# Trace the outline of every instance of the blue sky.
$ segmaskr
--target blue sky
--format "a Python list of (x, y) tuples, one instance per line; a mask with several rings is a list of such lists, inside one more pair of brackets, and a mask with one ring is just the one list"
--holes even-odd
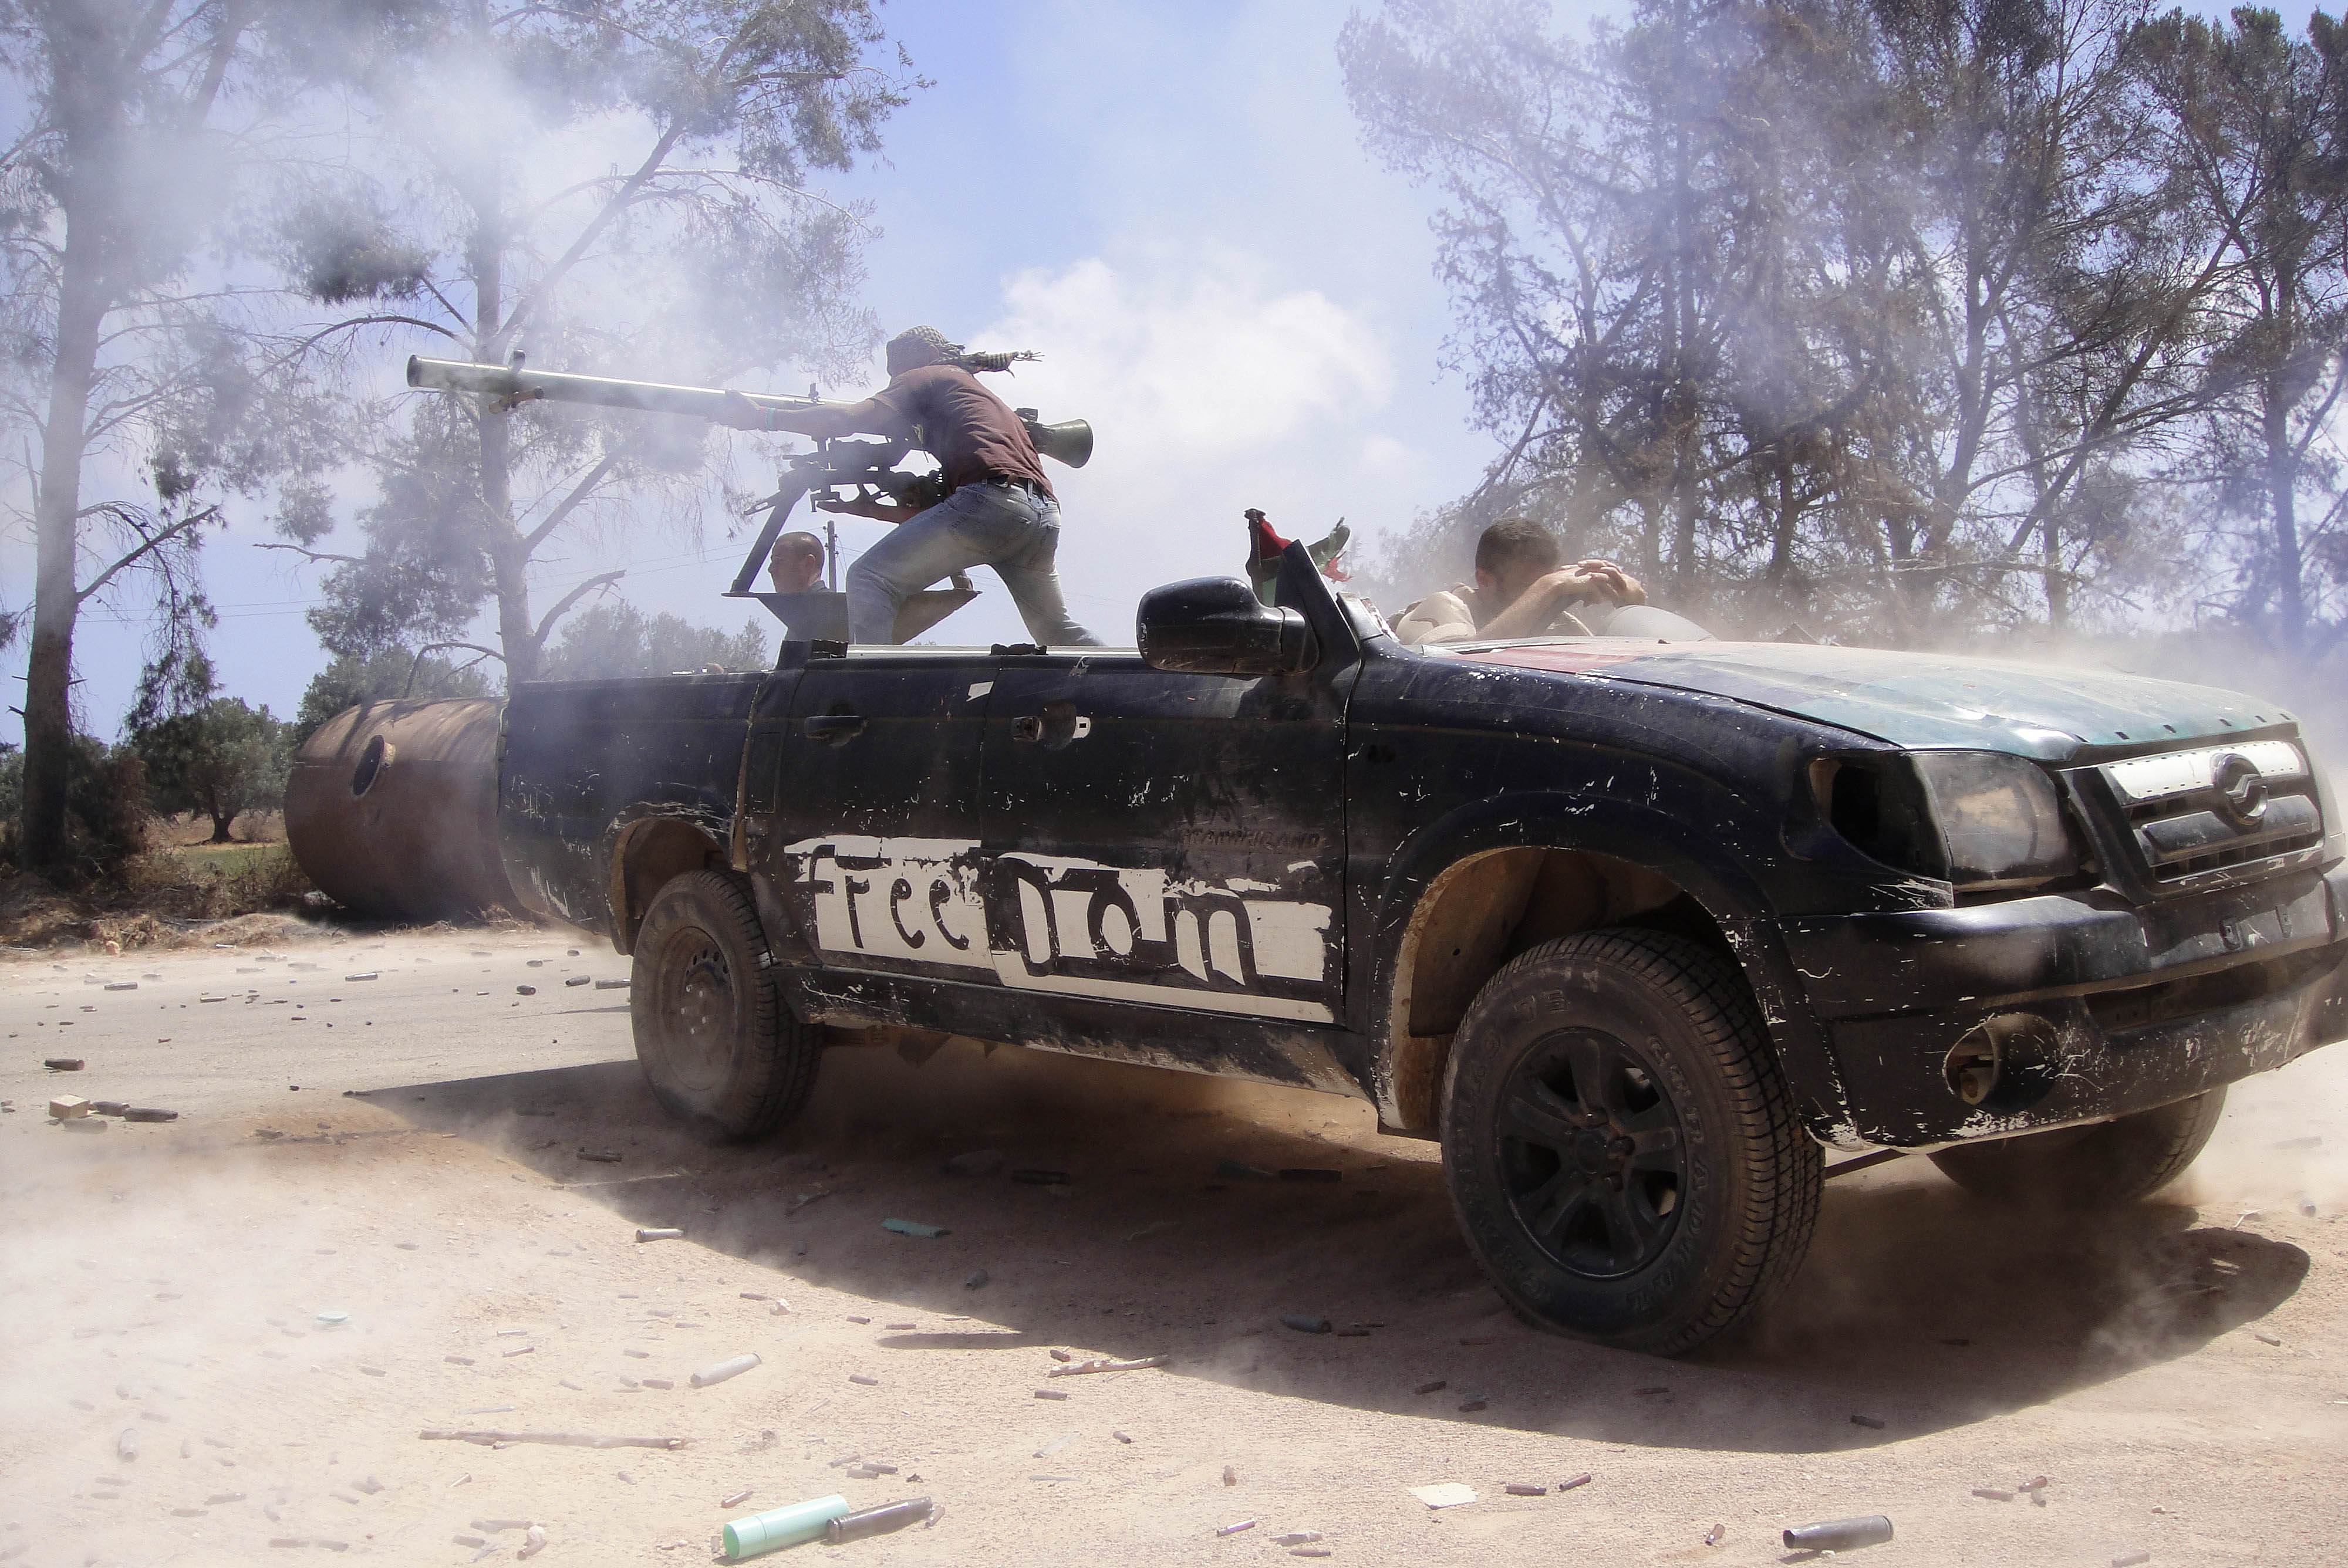
[[(1342, 514), (1359, 530), (1397, 526), (1472, 485), (1488, 447), (1465, 425), (1465, 392), (1436, 369), (1446, 304), (1430, 274), (1429, 200), (1365, 155), (1344, 102), (1333, 45), (1349, 5), (1320, 0), (1233, 0), (1200, 4), (888, 0), (882, 17), (934, 84), (890, 123), (883, 159), (826, 189), (871, 201), (881, 235), (869, 249), (869, 302), (890, 331), (926, 321), (974, 345), (1038, 348), (1048, 357), (997, 388), (1054, 418), (1086, 415), (1099, 428), (1099, 456), (1081, 473), (1056, 470), (1066, 515), (1060, 569), (1076, 613), (1108, 641), (1129, 641), (1136, 598), (1158, 581), (1240, 568), (1244, 507), (1314, 538)], [(206, 576), (222, 620), (212, 644), (225, 691), (288, 713), (324, 658), (301, 613), (316, 597), (314, 571), (253, 547), (266, 535), (254, 507), (206, 545)], [(741, 550), (712, 528), (700, 546), (670, 524), (609, 531), (546, 566), (539, 606), (589, 572), (627, 565), (623, 597), (731, 629), (753, 608), (716, 599)], [(144, 652), (144, 618), (98, 611), (84, 620), (77, 654), (85, 723), (114, 733)], [(981, 642), (1020, 634), (1001, 585), (980, 571), (981, 600), (935, 635)], [(29, 594), (30, 545), (0, 543), (0, 594), (17, 604)], [(847, 521), (843, 547), (870, 543), (880, 525)]]
[[(1244, 551), (1241, 511), (1252, 505), (1313, 538), (1342, 515), (1358, 528), (1396, 526), (1473, 484), (1488, 445), (1467, 428), (1465, 392), (1436, 371), (1446, 303), (1431, 275), (1428, 198), (1377, 168), (1360, 147), (1334, 55), (1345, 4), (1078, 5), (1031, 3), (889, 5), (886, 11), (936, 85), (899, 118), (888, 162), (847, 184), (876, 203), (885, 237), (871, 252), (871, 302), (891, 330), (926, 320), (974, 344), (1038, 348), (1048, 357), (999, 389), (1052, 417), (1084, 415), (1099, 427), (1101, 454), (1082, 474), (1055, 475), (1066, 508), (1061, 571), (1076, 612), (1110, 641), (1128, 641), (1138, 593), (1161, 580), (1235, 569)], [(953, 623), (958, 636), (1013, 635), (1018, 624), (1002, 602)]]

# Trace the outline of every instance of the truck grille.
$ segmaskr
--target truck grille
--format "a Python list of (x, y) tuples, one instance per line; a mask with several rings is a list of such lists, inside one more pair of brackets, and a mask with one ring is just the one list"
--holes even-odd
[(2161, 753), (2103, 764), (2098, 770), (2105, 779), (2149, 876), (2157, 883), (2172, 883), (2210, 871), (2248, 869), (2320, 844), (2324, 831), (2313, 778), (2302, 748), (2291, 741), (2264, 741)]

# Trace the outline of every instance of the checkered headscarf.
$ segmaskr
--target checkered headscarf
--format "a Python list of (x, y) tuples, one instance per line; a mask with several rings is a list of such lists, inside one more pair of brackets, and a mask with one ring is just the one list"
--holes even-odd
[(919, 343), (932, 350), (934, 362), (942, 364), (953, 364), (958, 362), (963, 351), (962, 345), (953, 343), (939, 329), (926, 325), (919, 325), (907, 330), (891, 341), (891, 348), (901, 343)]

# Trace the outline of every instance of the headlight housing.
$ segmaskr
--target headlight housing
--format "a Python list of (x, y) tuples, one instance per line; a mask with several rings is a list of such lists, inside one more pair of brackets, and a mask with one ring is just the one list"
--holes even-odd
[(2076, 873), (2082, 857), (2055, 784), (2044, 769), (2025, 759), (1994, 752), (1923, 751), (1899, 755), (1879, 754), (1828, 759), (1812, 767), (1819, 804), (1840, 835), (1871, 857), (1900, 869), (1952, 882), (1960, 893), (2033, 888)]

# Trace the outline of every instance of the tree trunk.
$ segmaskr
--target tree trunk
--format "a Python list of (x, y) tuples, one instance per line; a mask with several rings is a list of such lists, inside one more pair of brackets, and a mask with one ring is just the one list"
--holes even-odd
[(1776, 493), (1770, 559), (1765, 572), (1765, 581), (1771, 594), (1783, 605), (1785, 580), (1789, 571), (1802, 509), (1797, 493), (1792, 465), (1781, 448), (1773, 454)]
[(234, 818), (234, 812), (224, 816), (217, 812), (208, 812), (213, 823), (213, 830), (210, 842), (213, 844), (228, 844), (233, 842), (229, 829)]
[(20, 840), (26, 869), (52, 872), (67, 864), (66, 806), (72, 730), (71, 703), (73, 642), (78, 607), (76, 574), (80, 472), (87, 401), (93, 372), (100, 314), (85, 266), (76, 268), (69, 243), (64, 290), (72, 308), (62, 311), (51, 373), (49, 411), (43, 433), (40, 487), (36, 504), (36, 578), (25, 712), (26, 767)]
[[(512, 415), (485, 400), (479, 412), (480, 506), (483, 551), (489, 560), (496, 596), (499, 640), (509, 685), (536, 678), (539, 648), (530, 623), (527, 573), (530, 553), (512, 515)], [(502, 265), (505, 231), (497, 193), (493, 187), (475, 206), (476, 225), (470, 261), (475, 287), (477, 357), (489, 361), (503, 361), (514, 348), (504, 318)]]
[(2289, 424), (2290, 405), (2281, 388), (2269, 384), (2263, 423), (2267, 458), (2267, 485), (2273, 520), (2279, 641), (2287, 652), (2296, 655), (2304, 650), (2306, 628), (2306, 611), (2303, 550), (2295, 516), (2296, 471)]
[(511, 515), (510, 415), (491, 407), (481, 413), (481, 480), (485, 543), (495, 585), (499, 636), (509, 684), (536, 678), (538, 648), (531, 629), (527, 576), (529, 552)]
[(95, 16), (69, 15), (50, 24), (56, 109), (66, 137), (59, 202), (67, 231), (58, 272), (59, 299), (36, 501), (36, 576), (25, 711), (26, 755), (20, 842), (26, 869), (53, 872), (69, 863), (66, 822), (72, 724), (71, 702), (73, 644), (78, 609), (77, 575), (80, 486), (88, 405), (112, 280), (108, 276), (115, 216), (107, 171), (118, 167), (125, 123), (107, 25)]
[(1881, 537), (1885, 558), (1881, 570), (1884, 589), (1879, 607), (1887, 620), (1887, 630), (1895, 646), (1907, 646), (1915, 640), (1920, 623), (1912, 585), (1920, 529), (1915, 518), (1902, 510), (1893, 510), (1885, 516)]
[(1647, 581), (1660, 584), (1667, 580), (1663, 538), (1665, 519), (1663, 507), (1651, 494), (1638, 497), (1638, 509), (1641, 528), (1642, 576)]
[(2050, 630), (2060, 632), (2067, 629), (2070, 598), (2069, 584), (2061, 562), (2061, 527), (2059, 511), (2051, 508), (2042, 523), (2042, 571)]

